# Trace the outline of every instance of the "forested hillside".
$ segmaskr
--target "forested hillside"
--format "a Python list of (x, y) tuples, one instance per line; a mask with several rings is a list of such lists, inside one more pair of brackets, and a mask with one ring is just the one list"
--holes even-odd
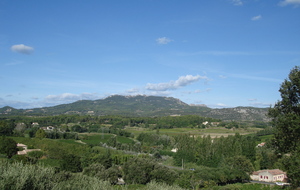
[(268, 121), (267, 115), (268, 108), (240, 107), (235, 108), (213, 109), (203, 106), (191, 106), (177, 99), (169, 97), (147, 96), (125, 96), (115, 95), (104, 99), (96, 100), (84, 100), (75, 102), (70, 104), (66, 104), (50, 107), (27, 109), (16, 109), (9, 107), (4, 107), (0, 109), (0, 115), (26, 115), (30, 116), (39, 115), (55, 115), (66, 114), (93, 115), (97, 116), (104, 115), (118, 115), (134, 117), (152, 117), (159, 116), (182, 115), (196, 115), (230, 121), (232, 120), (245, 121)]

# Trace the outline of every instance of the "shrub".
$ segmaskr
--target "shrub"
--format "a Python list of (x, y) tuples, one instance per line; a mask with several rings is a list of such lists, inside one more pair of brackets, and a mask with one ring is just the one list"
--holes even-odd
[(29, 151), (27, 155), (32, 158), (39, 159), (43, 156), (43, 152), (41, 151), (31, 151), (30, 153)]
[(17, 154), (18, 149), (17, 148), (17, 144), (15, 140), (14, 142), (14, 140), (10, 138), (6, 138), (5, 136), (0, 136), (0, 154), (4, 154), (7, 155), (8, 158), (11, 158), (13, 155)]
[(45, 168), (39, 165), (25, 165), (21, 163), (10, 163), (6, 160), (0, 160), (0, 189), (8, 189), (21, 190), (25, 189), (36, 190), (79, 190), (83, 189), (104, 190), (113, 190), (113, 189), (109, 182), (105, 182), (93, 177), (86, 176), (81, 174), (73, 174), (69, 172), (64, 172), (56, 173), (54, 168)]

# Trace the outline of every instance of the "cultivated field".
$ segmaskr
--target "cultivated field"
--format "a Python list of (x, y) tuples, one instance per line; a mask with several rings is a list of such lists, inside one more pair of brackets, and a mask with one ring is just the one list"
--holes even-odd
[(234, 135), (238, 133), (242, 135), (252, 134), (262, 129), (257, 128), (237, 129), (227, 129), (224, 127), (213, 127), (205, 129), (191, 128), (178, 128), (166, 129), (152, 130), (148, 128), (128, 127), (125, 130), (132, 133), (136, 136), (141, 133), (156, 133), (168, 135), (173, 136), (183, 134), (187, 134), (197, 136), (207, 136), (209, 135), (213, 138), (217, 138), (222, 136), (226, 137), (230, 135)]

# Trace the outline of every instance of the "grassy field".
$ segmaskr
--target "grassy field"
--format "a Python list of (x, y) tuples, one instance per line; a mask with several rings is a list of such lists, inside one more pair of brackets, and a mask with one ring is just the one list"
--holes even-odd
[(80, 138), (82, 142), (93, 145), (99, 145), (100, 141), (102, 143), (105, 143), (114, 135), (110, 134), (94, 133), (88, 133), (90, 134), (83, 133), (85, 134), (80, 134), (79, 137)]
[[(198, 136), (206, 136), (210, 135), (213, 139), (214, 138), (222, 136), (226, 137), (229, 135), (233, 135), (236, 133), (240, 133), (238, 134), (245, 135), (255, 133), (262, 129), (257, 128), (237, 129), (233, 130), (224, 128), (225, 127), (212, 127), (210, 128), (205, 129), (191, 128), (182, 128), (164, 129), (160, 129), (158, 134), (164, 134), (172, 136), (183, 134), (186, 134)], [(141, 133), (157, 133), (158, 131), (145, 128), (129, 127), (128, 126), (125, 130), (132, 133), (136, 136), (137, 136)]]
[[(93, 133), (88, 133), (90, 134), (83, 133), (85, 134), (80, 134), (80, 136), (79, 136), (82, 142), (93, 145), (99, 145), (99, 143), (107, 143), (107, 141), (115, 134), (111, 134)], [(117, 142), (122, 143), (132, 143), (135, 141), (131, 139), (123, 136), (117, 136)]]
[(123, 136), (117, 136), (117, 142), (128, 144), (130, 144), (134, 143), (134, 140), (131, 139)]
[(266, 142), (266, 141), (271, 139), (275, 136), (273, 135), (263, 135), (265, 136), (261, 136), (260, 138), (262, 142)]
[(59, 167), (60, 165), (60, 160), (55, 159), (51, 159), (47, 158), (49, 159), (42, 159), (38, 160), (38, 163), (46, 167)]
[(60, 139), (56, 141), (72, 144), (77, 144), (82, 142), (72, 139)]

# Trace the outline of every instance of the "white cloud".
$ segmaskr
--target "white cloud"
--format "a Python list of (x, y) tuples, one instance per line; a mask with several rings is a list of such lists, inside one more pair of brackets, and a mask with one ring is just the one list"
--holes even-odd
[(197, 76), (189, 75), (185, 75), (187, 76), (182, 76), (177, 79), (176, 81), (172, 81), (165, 83), (161, 83), (155, 84), (149, 83), (146, 85), (146, 89), (149, 90), (155, 91), (159, 91), (174, 90), (184, 86), (186, 86), (201, 79), (209, 80), (208, 79), (206, 76), (195, 75)]
[(223, 103), (218, 103), (216, 104), (208, 105), (209, 107), (214, 108), (227, 108), (230, 107), (225, 104)]
[(11, 100), (7, 100), (0, 98), (0, 108), (7, 106), (8, 106), (19, 109), (21, 108), (25, 109), (23, 108), (27, 109), (25, 108), (31, 108), (33, 107), (32, 103), (28, 103), (24, 102)]
[(256, 16), (255, 16), (251, 18), (252, 21), (256, 21), (262, 19), (262, 16), (260, 15)]
[(249, 103), (250, 101), (249, 105), (256, 107), (269, 107), (273, 105), (270, 103), (261, 102), (259, 101), (255, 98), (251, 99), (248, 99)]
[(21, 61), (13, 61), (5, 64), (7, 66), (12, 66), (22, 64), (24, 63)]
[(238, 6), (244, 5), (242, 4), (244, 3), (240, 0), (233, 0), (231, 1), (233, 5)]
[(169, 43), (173, 41), (173, 40), (170, 39), (166, 37), (162, 37), (157, 39), (156, 38), (156, 42), (159, 44), (163, 44), (164, 45)]
[(194, 93), (198, 93), (209, 92), (211, 91), (211, 88), (208, 88), (204, 90), (199, 90), (199, 89), (194, 91)]
[(141, 91), (137, 88), (133, 88), (126, 91), (126, 92), (131, 94), (135, 94), (140, 92)]
[(62, 102), (66, 103), (75, 101), (80, 100), (85, 100), (96, 99), (100, 97), (93, 93), (71, 94), (72, 93), (62, 93), (64, 94), (56, 95), (49, 95), (44, 99), (48, 102)]
[(248, 99), (248, 101), (253, 102), (253, 101), (257, 101), (257, 99), (255, 98), (251, 99)]
[(286, 0), (279, 2), (279, 5), (282, 6), (293, 5), (297, 6), (300, 5), (300, 0)]
[(149, 93), (147, 93), (147, 95), (154, 96), (170, 96), (171, 94), (171, 92), (169, 91), (153, 91)]
[(257, 107), (270, 107), (273, 105), (270, 103), (256, 102), (254, 102), (249, 104), (252, 106)]
[(242, 74), (232, 74), (231, 76), (235, 78), (243, 79), (252, 80), (263, 81), (272, 82), (279, 83), (283, 81), (280, 79), (271, 78), (263, 77), (253, 76)]
[(197, 52), (181, 52), (176, 54), (179, 56), (186, 56), (203, 55), (220, 56), (227, 56), (244, 55), (254, 55), (254, 53), (250, 52), (233, 51), (199, 51)]
[(15, 45), (11, 46), (11, 50), (15, 52), (25, 54), (29, 54), (33, 53), (34, 50), (35, 49), (29, 46), (27, 46), (23, 44), (17, 44), (19, 45)]
[(219, 74), (219, 78), (226, 79), (227, 77), (228, 76), (220, 75)]

